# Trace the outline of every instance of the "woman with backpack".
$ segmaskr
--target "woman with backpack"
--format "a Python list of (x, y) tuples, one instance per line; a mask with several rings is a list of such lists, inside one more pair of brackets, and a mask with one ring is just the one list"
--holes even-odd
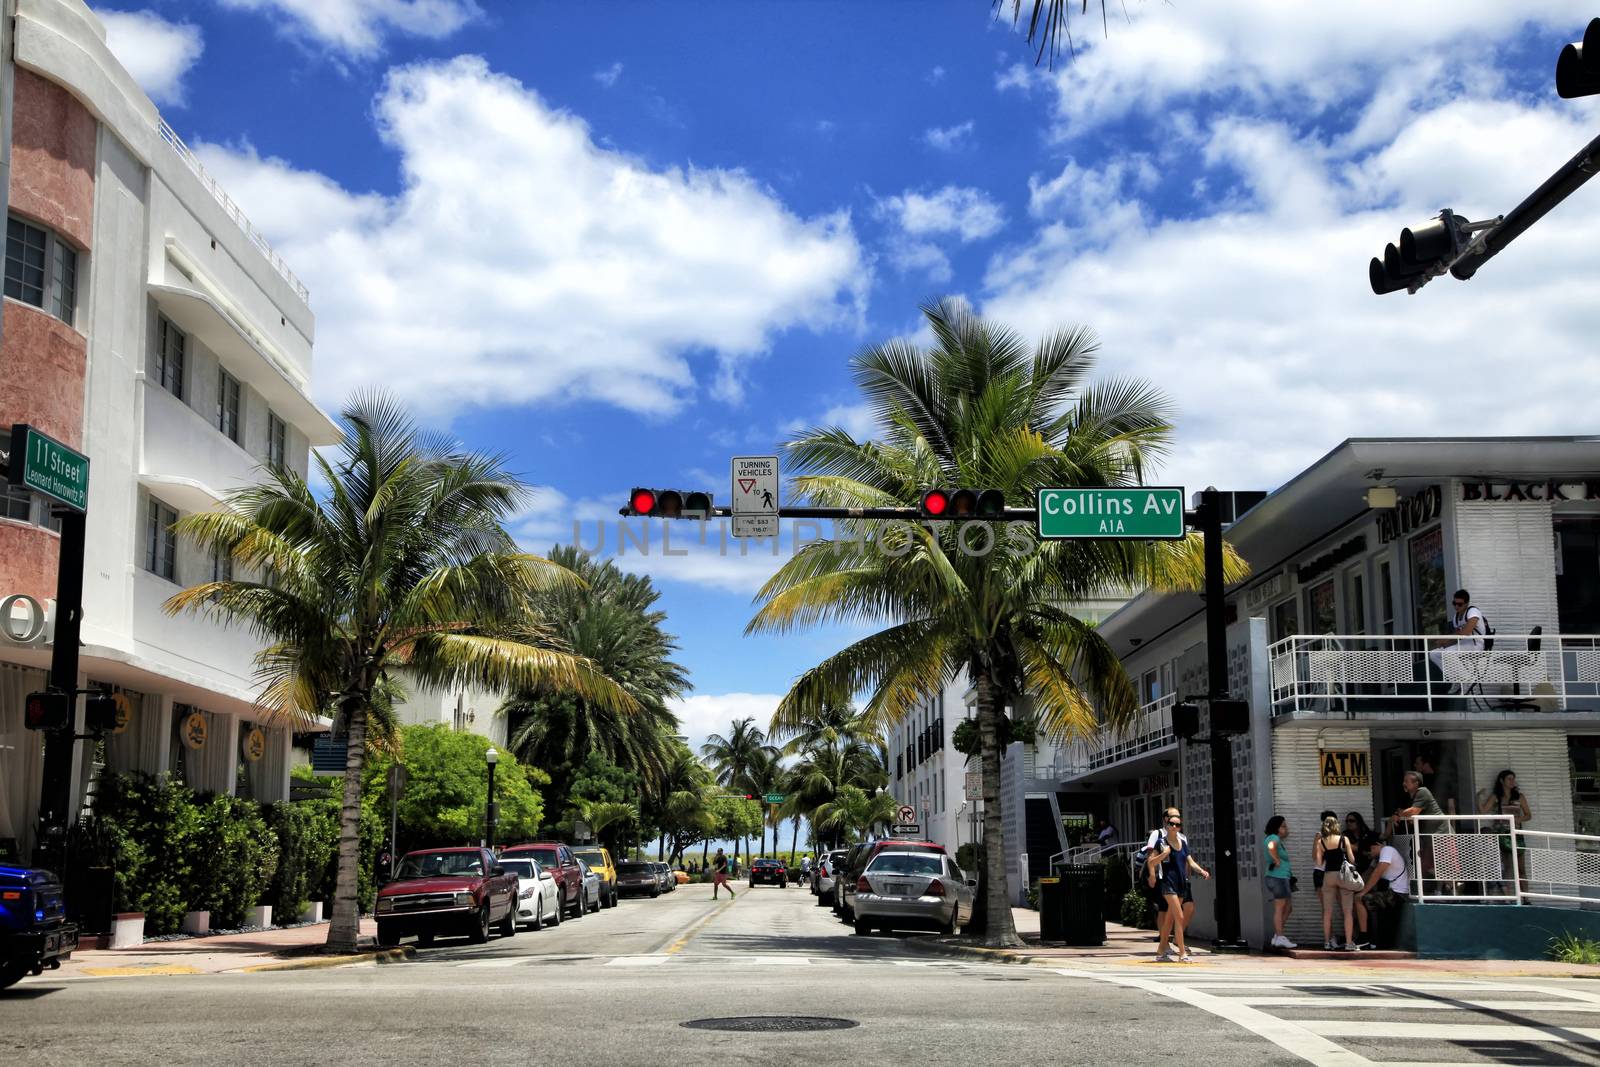
[(1165, 831), (1159, 833), (1157, 849), (1150, 854), (1147, 864), (1150, 882), (1166, 905), (1166, 926), (1163, 930), (1158, 949), (1157, 962), (1167, 962), (1173, 958), (1167, 950), (1168, 930), (1178, 953), (1177, 960), (1181, 963), (1195, 962), (1186, 947), (1184, 933), (1188, 918), (1194, 907), (1189, 881), (1191, 871), (1209, 880), (1210, 874), (1191, 856), (1187, 839), (1181, 832), (1182, 820), (1174, 808), (1167, 816)]
[(1332, 813), (1326, 813), (1313, 849), (1315, 867), (1322, 906), (1325, 950), (1333, 950), (1341, 947), (1331, 936), (1334, 910), (1336, 906), (1342, 910), (1345, 936), (1342, 948), (1346, 951), (1356, 950), (1353, 909), (1356, 891), (1363, 887), (1364, 881), (1354, 864), (1355, 852), (1350, 840), (1341, 832), (1338, 818)]

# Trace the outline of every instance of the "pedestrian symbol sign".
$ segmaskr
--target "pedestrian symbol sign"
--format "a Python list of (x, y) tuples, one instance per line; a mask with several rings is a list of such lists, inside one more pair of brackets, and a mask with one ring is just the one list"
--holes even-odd
[(737, 537), (772, 538), (778, 536), (779, 482), (779, 465), (777, 456), (747, 456), (733, 458), (731, 462), (732, 533)]

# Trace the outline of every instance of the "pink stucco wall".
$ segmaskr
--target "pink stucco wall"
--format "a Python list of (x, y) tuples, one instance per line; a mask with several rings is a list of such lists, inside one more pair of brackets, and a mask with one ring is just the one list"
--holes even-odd
[(19, 67), (15, 73), (10, 210), (37, 220), (65, 235), (81, 249), (91, 248), (97, 120), (67, 89)]

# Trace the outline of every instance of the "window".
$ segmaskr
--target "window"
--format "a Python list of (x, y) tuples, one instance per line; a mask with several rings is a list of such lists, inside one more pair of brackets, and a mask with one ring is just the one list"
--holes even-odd
[(1334, 579), (1330, 578), (1314, 586), (1307, 593), (1307, 617), (1311, 633), (1318, 634), (1332, 634), (1337, 632), (1337, 623), (1335, 589)]
[(186, 334), (164, 316), (158, 316), (158, 331), (155, 374), (162, 387), (181, 400), (185, 394)]
[(281, 467), (286, 465), (286, 424), (274, 414), (269, 412), (268, 418), (267, 463), (272, 466)]
[(219, 546), (214, 546), (211, 553), (211, 581), (216, 582), (233, 581), (233, 560), (230, 553)]
[(1348, 633), (1363, 635), (1366, 631), (1366, 585), (1365, 576), (1360, 567), (1347, 572), (1347, 618)]
[(1272, 627), (1271, 640), (1276, 641), (1295, 635), (1299, 630), (1297, 604), (1296, 600), (1291, 598), (1274, 606), (1271, 613)]
[(1143, 673), (1140, 684), (1140, 704), (1148, 704), (1160, 698), (1162, 694), (1159, 670), (1153, 669)]
[(1382, 633), (1392, 635), (1395, 631), (1395, 603), (1391, 561), (1385, 560), (1379, 563), (1378, 594), (1378, 601), (1380, 609), (1380, 626)]
[(173, 529), (178, 517), (175, 511), (152, 497), (148, 503), (148, 517), (146, 541), (146, 556), (145, 569), (169, 580), (176, 581), (175, 559), (176, 555), (176, 536)]
[(239, 425), (240, 419), (240, 383), (225, 370), (219, 369), (217, 424), (220, 430), (229, 440), (238, 443), (240, 435)]
[(1448, 607), (1444, 567), (1443, 528), (1436, 526), (1412, 539), (1409, 545), (1414, 634), (1428, 634), (1442, 632)]
[(68, 242), (48, 230), (11, 216), (8, 220), (4, 291), (5, 295), (42, 309), (69, 324), (74, 322), (77, 290), (78, 252)]

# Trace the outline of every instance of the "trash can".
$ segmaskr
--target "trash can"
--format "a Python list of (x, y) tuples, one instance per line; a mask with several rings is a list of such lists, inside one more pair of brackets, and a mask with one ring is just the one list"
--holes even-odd
[[(1064, 866), (1059, 868), (1061, 908), (1061, 941), (1074, 946), (1098, 946), (1106, 943), (1105, 922), (1102, 910), (1103, 905), (1105, 869), (1101, 863)], [(1041, 911), (1041, 939), (1049, 939), (1044, 933), (1044, 919)]]
[(1043, 877), (1038, 880), (1039, 891), (1038, 902), (1041, 940), (1045, 942), (1060, 942), (1066, 938), (1065, 921), (1066, 905), (1065, 888), (1059, 877)]

